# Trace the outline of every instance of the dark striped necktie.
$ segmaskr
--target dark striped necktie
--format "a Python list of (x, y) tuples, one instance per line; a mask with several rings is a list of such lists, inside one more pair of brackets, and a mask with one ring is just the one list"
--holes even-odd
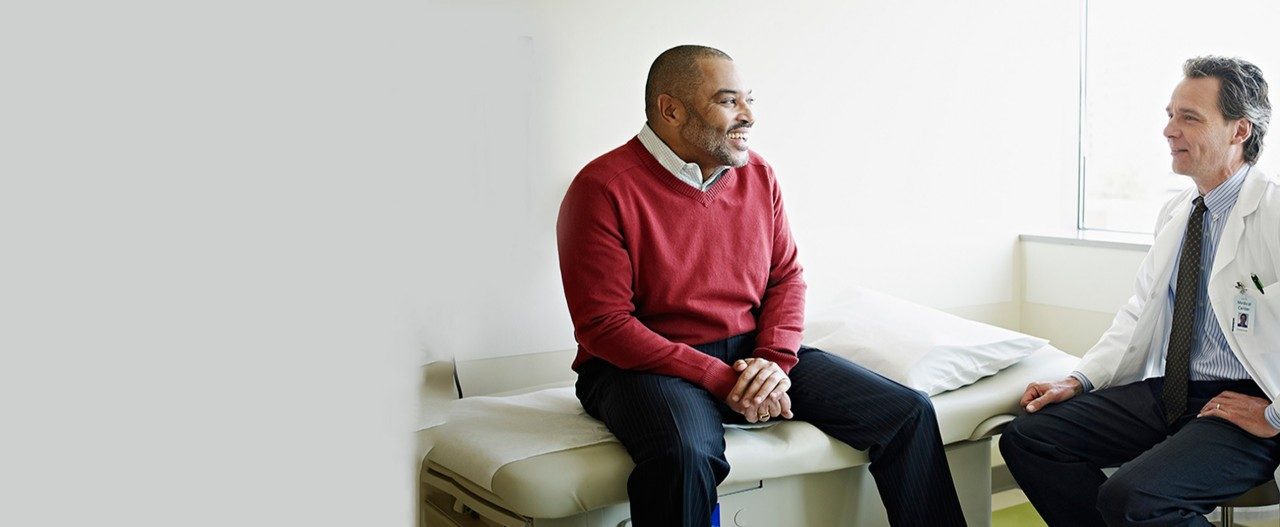
[(1195, 324), (1195, 314), (1199, 293), (1202, 270), (1201, 257), (1204, 212), (1208, 209), (1201, 196), (1194, 200), (1194, 208), (1187, 225), (1181, 249), (1175, 294), (1173, 318), (1168, 343), (1162, 396), (1167, 424), (1171, 424), (1186, 410), (1190, 357), (1196, 337)]

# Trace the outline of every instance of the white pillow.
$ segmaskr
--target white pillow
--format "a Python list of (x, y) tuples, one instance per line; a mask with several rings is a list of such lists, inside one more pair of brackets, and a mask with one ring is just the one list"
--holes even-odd
[(898, 382), (933, 395), (967, 385), (1013, 364), (1047, 344), (1047, 340), (966, 319), (864, 288), (851, 288), (844, 292), (829, 306), (812, 308), (807, 314), (803, 341), (806, 345), (839, 355)]

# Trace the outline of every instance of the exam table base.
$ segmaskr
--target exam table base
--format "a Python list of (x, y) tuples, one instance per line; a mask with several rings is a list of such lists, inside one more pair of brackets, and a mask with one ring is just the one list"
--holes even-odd
[[(728, 486), (723, 484), (720, 489), (721, 527), (777, 526), (781, 525), (812, 526), (888, 527), (886, 514), (867, 466), (863, 465), (830, 472), (799, 475)], [(439, 485), (424, 482), (422, 492), (422, 519), (426, 527), (616, 527), (628, 525), (629, 511), (626, 502), (567, 517), (550, 519), (528, 518), (483, 500), (443, 480)], [(968, 526), (989, 527), (991, 516), (990, 438), (961, 442), (946, 447), (948, 460)]]

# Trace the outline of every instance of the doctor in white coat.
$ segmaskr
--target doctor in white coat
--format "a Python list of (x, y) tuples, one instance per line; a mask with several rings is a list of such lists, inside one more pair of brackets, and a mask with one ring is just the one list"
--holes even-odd
[[(1271, 112), (1266, 83), (1257, 67), (1238, 58), (1202, 57), (1188, 60), (1167, 108), (1168, 122), (1164, 130), (1172, 158), (1173, 171), (1190, 177), (1196, 185), (1169, 201), (1158, 215), (1155, 241), (1138, 272), (1135, 293), (1119, 311), (1112, 324), (1071, 375), (1061, 381), (1030, 384), (1021, 401), (1027, 411), (1007, 428), (999, 444), (1010, 471), (1049, 526), (1132, 525), (1209, 525), (1204, 516), (1218, 504), (1272, 478), (1280, 460), (1280, 412), (1275, 404), (1280, 386), (1280, 182), (1253, 167), (1259, 156)], [(1101, 468), (1121, 467), (1108, 479)]]

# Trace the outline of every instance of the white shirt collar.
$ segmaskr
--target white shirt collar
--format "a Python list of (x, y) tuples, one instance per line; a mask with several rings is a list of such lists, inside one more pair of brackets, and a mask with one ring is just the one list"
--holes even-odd
[(642, 144), (657, 160), (668, 171), (682, 181), (705, 192), (723, 174), (728, 170), (729, 166), (720, 166), (703, 182), (700, 166), (694, 163), (687, 163), (666, 145), (646, 123), (636, 136)]

